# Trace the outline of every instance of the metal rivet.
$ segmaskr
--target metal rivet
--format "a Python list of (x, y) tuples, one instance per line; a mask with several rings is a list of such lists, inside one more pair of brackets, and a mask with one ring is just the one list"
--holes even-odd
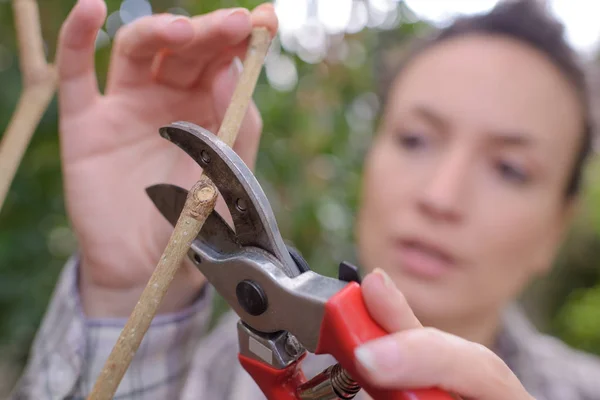
[(236, 207), (239, 211), (243, 212), (247, 210), (247, 206), (245, 200), (241, 198), (238, 198), (236, 202)]
[(210, 160), (210, 156), (207, 151), (203, 150), (201, 151), (201, 155), (202, 161), (206, 162), (204, 163), (209, 163), (211, 159)]
[(303, 349), (301, 345), (295, 336), (288, 334), (286, 338), (286, 341), (284, 347), (286, 351), (291, 357), (295, 357), (299, 355), (302, 351)]

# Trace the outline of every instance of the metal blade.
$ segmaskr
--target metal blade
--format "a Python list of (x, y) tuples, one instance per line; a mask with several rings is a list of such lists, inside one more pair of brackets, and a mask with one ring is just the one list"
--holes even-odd
[[(215, 210), (209, 215), (196, 239), (198, 245), (204, 247), (208, 246), (214, 251), (221, 253), (232, 253), (240, 250), (241, 246), (234, 232), (226, 222)], [(188, 191), (175, 185), (167, 184), (157, 184), (146, 188), (146, 192), (157, 208), (166, 219), (174, 226), (175, 226), (184, 207), (187, 197)]]
[(175, 185), (165, 184), (156, 184), (145, 189), (148, 195), (157, 208), (166, 219), (170, 222), (172, 226), (175, 226), (186, 202), (188, 191)]
[(269, 253), (279, 260), (278, 266), (291, 278), (302, 273), (292, 258), (280, 234), (273, 211), (266, 195), (253, 173), (239, 156), (230, 147), (209, 131), (189, 122), (180, 121), (159, 129), (161, 136), (178, 146), (197, 162), (203, 168), (203, 173), (209, 177), (218, 189), (221, 196), (225, 201), (232, 219), (237, 241), (244, 246), (256, 247)]

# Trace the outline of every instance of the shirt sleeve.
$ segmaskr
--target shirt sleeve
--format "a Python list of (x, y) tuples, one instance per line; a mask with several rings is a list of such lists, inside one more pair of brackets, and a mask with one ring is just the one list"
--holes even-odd
[[(25, 370), (9, 398), (11, 400), (38, 399), (83, 399), (89, 394), (126, 322), (127, 318), (109, 319), (89, 319), (83, 314), (77, 285), (79, 261), (77, 256), (73, 256), (67, 263), (60, 276), (49, 305), (33, 343)], [(179, 398), (180, 392), (185, 383), (194, 348), (208, 330), (212, 309), (213, 288), (206, 284), (203, 291), (193, 305), (179, 313), (158, 315), (153, 320), (115, 394), (115, 399), (134, 399), (139, 400)]]

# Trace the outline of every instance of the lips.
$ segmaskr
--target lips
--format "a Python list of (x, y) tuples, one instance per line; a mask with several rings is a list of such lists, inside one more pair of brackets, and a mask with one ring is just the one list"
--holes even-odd
[(456, 259), (446, 250), (439, 246), (423, 240), (417, 239), (407, 239), (405, 240), (400, 240), (396, 242), (397, 255), (398, 255), (401, 268), (410, 274), (423, 278), (433, 279), (441, 277), (453, 270), (456, 266)]

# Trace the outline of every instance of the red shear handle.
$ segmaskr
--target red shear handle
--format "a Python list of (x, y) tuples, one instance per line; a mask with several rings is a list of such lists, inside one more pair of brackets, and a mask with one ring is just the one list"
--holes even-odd
[(370, 340), (384, 336), (388, 334), (370, 316), (363, 299), (360, 284), (352, 282), (327, 302), (316, 354), (330, 354), (338, 361), (374, 400), (455, 400), (456, 397), (437, 389), (423, 389), (402, 391), (381, 389), (368, 384), (358, 373), (355, 366), (354, 350), (360, 345)]
[(297, 400), (297, 388), (307, 380), (301, 368), (301, 363), (307, 354), (305, 354), (292, 364), (283, 369), (278, 370), (266, 364), (239, 354), (238, 358), (242, 366), (252, 377), (268, 400)]

